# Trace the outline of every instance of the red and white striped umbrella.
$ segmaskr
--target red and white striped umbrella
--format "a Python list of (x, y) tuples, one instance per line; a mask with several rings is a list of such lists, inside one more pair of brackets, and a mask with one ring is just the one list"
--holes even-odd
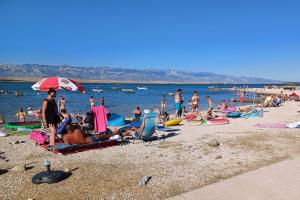
[(33, 85), (32, 88), (34, 90), (47, 91), (51, 88), (56, 89), (54, 90), (63, 89), (70, 91), (77, 91), (77, 90), (83, 93), (85, 93), (85, 88), (79, 83), (73, 80), (65, 78), (59, 77), (49, 77), (41, 80)]

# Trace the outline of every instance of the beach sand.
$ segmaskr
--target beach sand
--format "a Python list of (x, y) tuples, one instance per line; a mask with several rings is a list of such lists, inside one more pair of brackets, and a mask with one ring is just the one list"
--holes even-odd
[[(163, 141), (154, 141), (151, 145), (147, 146), (140, 142), (126, 145), (109, 147), (104, 149), (92, 150), (65, 156), (53, 154), (36, 145), (25, 136), (12, 136), (0, 139), (0, 151), (4, 152), (9, 161), (0, 160), (0, 169), (7, 169), (32, 163), (33, 168), (26, 171), (16, 171), (10, 170), (0, 176), (0, 199), (99, 199), (162, 199), (174, 196), (206, 185), (215, 182), (283, 160), (300, 155), (300, 129), (260, 129), (252, 126), (259, 123), (278, 123), (282, 124), (291, 122), (300, 121), (300, 102), (286, 102), (281, 108), (267, 108), (263, 118), (243, 119), (233, 119), (229, 125), (203, 126), (193, 126), (183, 125), (179, 126), (180, 130), (176, 136), (169, 137)], [(67, 168), (73, 170), (73, 175), (65, 181), (50, 185), (46, 184), (36, 185), (31, 183), (32, 175), (44, 170), (43, 161), (48, 159), (52, 161), (52, 168), (63, 170)], [(153, 177), (146, 186), (142, 187), (138, 185), (141, 177), (145, 175)], [(214, 139), (220, 142), (220, 147), (212, 147), (207, 144)], [(24, 140), (26, 143), (10, 144), (17, 140)]]

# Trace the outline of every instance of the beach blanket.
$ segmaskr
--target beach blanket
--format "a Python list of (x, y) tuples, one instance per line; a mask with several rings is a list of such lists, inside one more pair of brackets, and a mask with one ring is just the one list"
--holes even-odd
[(284, 128), (288, 128), (286, 124), (257, 124), (255, 125), (254, 126), (254, 127), (261, 128), (274, 128), (279, 129)]
[(263, 110), (257, 111), (259, 110), (252, 110), (252, 111), (245, 113), (244, 113), (240, 116), (243, 118), (251, 118), (262, 117), (263, 115)]

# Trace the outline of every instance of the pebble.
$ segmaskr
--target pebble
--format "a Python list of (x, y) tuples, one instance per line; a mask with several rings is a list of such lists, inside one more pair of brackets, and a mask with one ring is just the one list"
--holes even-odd
[(221, 159), (222, 157), (223, 156), (219, 155), (214, 158), (216, 159)]
[(217, 147), (221, 144), (220, 143), (218, 140), (214, 139), (207, 143), (209, 145), (207, 146), (213, 147)]

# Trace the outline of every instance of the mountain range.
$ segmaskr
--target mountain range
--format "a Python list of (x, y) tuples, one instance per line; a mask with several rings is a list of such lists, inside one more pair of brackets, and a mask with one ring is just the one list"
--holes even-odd
[(104, 81), (111, 80), (109, 81), (134, 82), (179, 82), (216, 83), (274, 83), (278, 81), (261, 78), (251, 77), (240, 77), (231, 75), (212, 73), (214, 72), (194, 72), (179, 70), (147, 69), (137, 69), (113, 67), (81, 67), (66, 65), (51, 65), (29, 64), (0, 64), (0, 77), (3, 78), (22, 79), (39, 78), (53, 76), (60, 76), (74, 79), (87, 80)]

